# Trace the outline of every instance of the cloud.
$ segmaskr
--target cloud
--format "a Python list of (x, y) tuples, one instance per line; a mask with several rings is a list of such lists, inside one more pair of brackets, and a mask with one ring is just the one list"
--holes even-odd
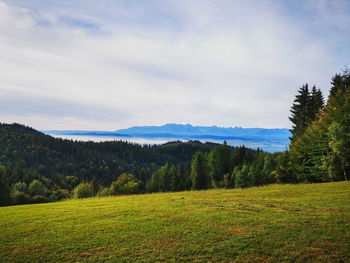
[[(38, 129), (108, 129), (113, 130), (134, 125), (155, 125), (170, 122), (209, 125), (258, 127), (289, 127), (288, 117), (289, 111), (296, 89), (306, 82), (320, 86), (325, 92), (328, 88), (331, 76), (346, 64), (345, 49), (339, 54), (335, 51), (350, 37), (344, 37), (342, 33), (350, 31), (341, 24), (346, 22), (345, 11), (336, 5), (330, 10), (321, 4), (314, 8), (299, 2), (304, 14), (289, 14), (290, 7), (270, 1), (219, 1), (150, 1), (147, 5), (142, 1), (48, 1), (44, 7), (41, 1), (12, 1), (0, 2), (0, 93), (3, 104), (0, 116), (1, 120), (12, 121), (24, 120)], [(329, 19), (329, 12), (336, 10), (341, 18), (336, 23)], [(320, 33), (329, 36), (342, 35), (338, 40), (323, 39)], [(311, 33), (321, 25), (327, 27), (324, 32)], [(302, 17), (297, 21), (293, 20), (298, 16)], [(315, 22), (310, 26), (309, 19)]]

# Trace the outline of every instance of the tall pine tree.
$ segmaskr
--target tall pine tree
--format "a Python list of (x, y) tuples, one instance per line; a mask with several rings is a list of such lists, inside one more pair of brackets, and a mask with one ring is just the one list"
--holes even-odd
[(311, 92), (309, 107), (309, 113), (310, 121), (312, 121), (316, 119), (320, 110), (324, 108), (325, 104), (324, 98), (322, 93), (320, 89), (316, 89), (316, 88), (314, 85)]
[(301, 136), (307, 127), (309, 122), (310, 100), (310, 92), (308, 86), (308, 84), (305, 84), (299, 89), (291, 109), (292, 116), (288, 119), (293, 123), (292, 129), (290, 130), (292, 134), (292, 141)]
[(310, 93), (309, 88), (307, 83), (299, 89), (291, 109), (292, 116), (289, 118), (293, 125), (292, 129), (290, 130), (292, 133), (292, 142), (303, 134), (311, 122), (317, 119), (318, 114), (320, 110), (324, 108), (324, 100), (323, 95), (320, 89), (317, 89), (314, 85)]
[(206, 189), (207, 187), (206, 160), (202, 152), (197, 152), (194, 156), (192, 161), (191, 168), (191, 169), (192, 189), (197, 190)]

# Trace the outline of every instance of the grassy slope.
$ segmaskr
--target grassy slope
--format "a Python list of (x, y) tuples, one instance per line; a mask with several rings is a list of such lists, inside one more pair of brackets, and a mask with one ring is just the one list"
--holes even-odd
[(350, 262), (350, 182), (345, 182), (334, 183), (299, 185), (278, 185), (240, 190), (216, 190), (193, 192), (170, 193), (75, 200), (54, 203), (5, 207), (0, 207), (0, 262), (7, 262), (180, 262), (189, 261), (204, 262)]

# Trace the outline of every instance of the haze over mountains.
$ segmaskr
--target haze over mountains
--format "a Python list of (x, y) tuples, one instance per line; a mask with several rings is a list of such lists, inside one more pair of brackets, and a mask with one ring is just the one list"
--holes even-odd
[(160, 126), (136, 126), (125, 129), (121, 129), (114, 131), (91, 131), (69, 130), (56, 130), (42, 131), (46, 134), (64, 136), (90, 136), (124, 138), (124, 139), (133, 138), (148, 138), (152, 139), (159, 138), (175, 140), (177, 139), (184, 140), (190, 140), (213, 141), (217, 142), (226, 140), (230, 145), (245, 145), (254, 148), (261, 148), (267, 151), (275, 151), (284, 150), (287, 146), (289, 142), (290, 133), (288, 129), (276, 129), (254, 128), (228, 127), (230, 128), (211, 126), (194, 126), (190, 124), (175, 124), (171, 123)]

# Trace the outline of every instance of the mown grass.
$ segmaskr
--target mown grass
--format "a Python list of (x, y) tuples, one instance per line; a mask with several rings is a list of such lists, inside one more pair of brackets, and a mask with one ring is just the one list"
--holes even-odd
[(335, 183), (292, 185), (276, 185), (239, 190), (215, 190), (191, 192), (168, 193), (73, 200), (54, 203), (16, 206), (0, 208), (0, 262), (350, 262), (350, 182), (339, 182)]

